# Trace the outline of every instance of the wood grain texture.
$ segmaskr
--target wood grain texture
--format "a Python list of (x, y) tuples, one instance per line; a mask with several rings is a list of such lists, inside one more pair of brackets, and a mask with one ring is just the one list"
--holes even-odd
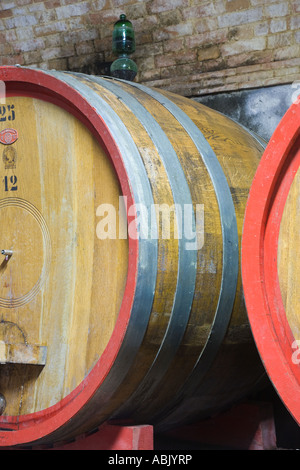
[[(13, 249), (13, 256), (7, 262), (3, 256), (1, 271), (0, 301), (2, 305), (0, 324), (0, 341), (18, 343), (21, 339), (24, 345), (38, 345), (47, 347), (47, 365), (41, 369), (36, 380), (31, 380), (31, 373), (35, 377), (38, 372), (26, 367), (22, 373), (11, 365), (1, 366), (0, 387), (7, 399), (6, 414), (25, 414), (45, 409), (63, 398), (81, 382), (103, 351), (114, 327), (125, 285), (127, 270), (127, 240), (99, 240), (96, 235), (96, 224), (100, 219), (96, 215), (97, 206), (103, 201), (117, 206), (120, 193), (119, 185), (110, 163), (95, 140), (80, 122), (55, 105), (31, 98), (15, 97), (7, 102), (14, 105), (15, 115), (14, 126), (18, 129), (19, 139), (13, 145), (18, 157), (15, 169), (5, 169), (2, 161), (2, 175), (0, 211), (1, 228), (1, 247)], [(4, 177), (9, 179), (13, 176), (17, 178), (17, 191), (6, 191)], [(27, 295), (38, 284), (33, 296)], [(16, 379), (23, 386), (13, 387)], [(8, 147), (1, 146), (2, 152)]]
[(300, 301), (298, 287), (300, 280), (300, 269), (299, 265), (298, 252), (300, 244), (300, 233), (299, 229), (300, 215), (300, 200), (299, 196), (300, 180), (300, 172), (299, 168), (290, 189), (284, 209), (282, 219), (280, 225), (280, 229), (278, 243), (278, 275), (281, 294), (288, 322), (294, 336), (297, 341), (300, 337), (300, 327), (299, 306)]

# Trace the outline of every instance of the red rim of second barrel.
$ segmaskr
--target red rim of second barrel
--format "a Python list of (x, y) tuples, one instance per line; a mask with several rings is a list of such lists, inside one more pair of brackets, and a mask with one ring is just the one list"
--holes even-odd
[(293, 355), (297, 349), (294, 337), (288, 322), (280, 291), (277, 267), (277, 255), (280, 224), (287, 197), (292, 183), (300, 164), (300, 99), (298, 98), (290, 107), (280, 122), (267, 146), (257, 170), (250, 192), (245, 214), (242, 244), (242, 274), (245, 299), (249, 319), (255, 341), (264, 366), (279, 396), (296, 421), (300, 424), (300, 404), (299, 400), (300, 386), (300, 365), (297, 361), (293, 361)]
[[(136, 273), (138, 258), (138, 240), (129, 236), (129, 256), (127, 281), (121, 307), (114, 330), (105, 350), (92, 370), (84, 380), (68, 395), (59, 402), (44, 410), (23, 416), (0, 416), (0, 447), (20, 445), (36, 441), (43, 438), (58, 429), (74, 416), (89, 400), (106, 377), (119, 351), (130, 316), (136, 284)], [(0, 67), (0, 79), (6, 83), (6, 96), (28, 96), (49, 101), (65, 109), (83, 122), (96, 137), (112, 161), (120, 183), (123, 195), (127, 197), (130, 205), (134, 204), (133, 196), (126, 170), (119, 150), (105, 123), (90, 104), (75, 90), (63, 82), (52, 76), (33, 69), (25, 69), (17, 67)]]

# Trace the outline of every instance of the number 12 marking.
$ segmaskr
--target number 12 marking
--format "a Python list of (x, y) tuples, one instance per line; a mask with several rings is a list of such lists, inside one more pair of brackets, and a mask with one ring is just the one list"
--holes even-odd
[[(17, 182), (17, 176), (13, 175), (9, 178), (6, 176), (4, 177), (4, 181), (5, 191), (16, 191), (18, 189)], [(9, 182), (10, 182), (12, 186), (9, 189)]]

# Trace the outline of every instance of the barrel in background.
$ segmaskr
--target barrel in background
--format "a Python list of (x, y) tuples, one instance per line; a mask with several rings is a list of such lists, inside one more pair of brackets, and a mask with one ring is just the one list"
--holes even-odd
[(251, 188), (246, 210), (242, 248), (242, 263), (243, 283), (248, 314), (253, 333), (261, 358), (270, 378), (282, 401), (297, 423), (300, 424), (299, 387), (300, 376), (299, 327), (299, 283), (300, 279), (299, 258), (300, 235), (299, 230), (300, 213), (299, 200), (300, 128), (300, 104), (299, 98), (290, 107), (280, 122), (269, 142), (258, 168)]
[[(264, 373), (250, 331), (244, 302), (240, 271), (240, 249), (244, 212), (250, 186), (263, 150), (260, 140), (226, 117), (186, 98), (127, 82), (78, 74), (3, 66), (0, 70), (0, 79), (6, 82), (7, 97), (2, 109), (1, 131), (16, 130), (18, 139), (3, 145), (3, 152), (12, 154), (2, 161), (3, 184), (0, 204), (2, 249), (13, 251), (12, 256), (3, 259), (0, 292), (1, 313), (0, 330), (2, 351), (0, 391), (7, 404), (0, 418), (0, 444), (5, 446), (55, 443), (72, 439), (81, 433), (90, 431), (109, 419), (125, 419), (132, 423), (152, 424), (161, 429), (208, 416), (230, 405), (254, 389)], [(170, 211), (170, 233), (166, 233), (161, 213), (151, 217), (153, 207)], [(104, 222), (114, 221), (116, 236), (103, 236)], [(202, 230), (197, 241), (197, 222)]]

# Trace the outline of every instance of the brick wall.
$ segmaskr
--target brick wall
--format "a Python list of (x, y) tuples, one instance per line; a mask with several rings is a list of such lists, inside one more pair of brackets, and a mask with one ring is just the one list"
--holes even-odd
[(83, 71), (89, 73), (107, 73), (106, 65), (114, 59), (111, 52), (111, 40), (113, 25), (121, 13), (125, 13), (132, 22), (136, 33), (137, 50), (132, 57), (137, 63), (139, 70), (136, 80), (151, 86), (161, 87), (188, 96), (197, 96), (210, 93), (288, 83), (300, 80), (300, 0), (93, 0), (78, 1), (74, 0), (0, 0), (0, 64), (19, 64), (64, 70)]

